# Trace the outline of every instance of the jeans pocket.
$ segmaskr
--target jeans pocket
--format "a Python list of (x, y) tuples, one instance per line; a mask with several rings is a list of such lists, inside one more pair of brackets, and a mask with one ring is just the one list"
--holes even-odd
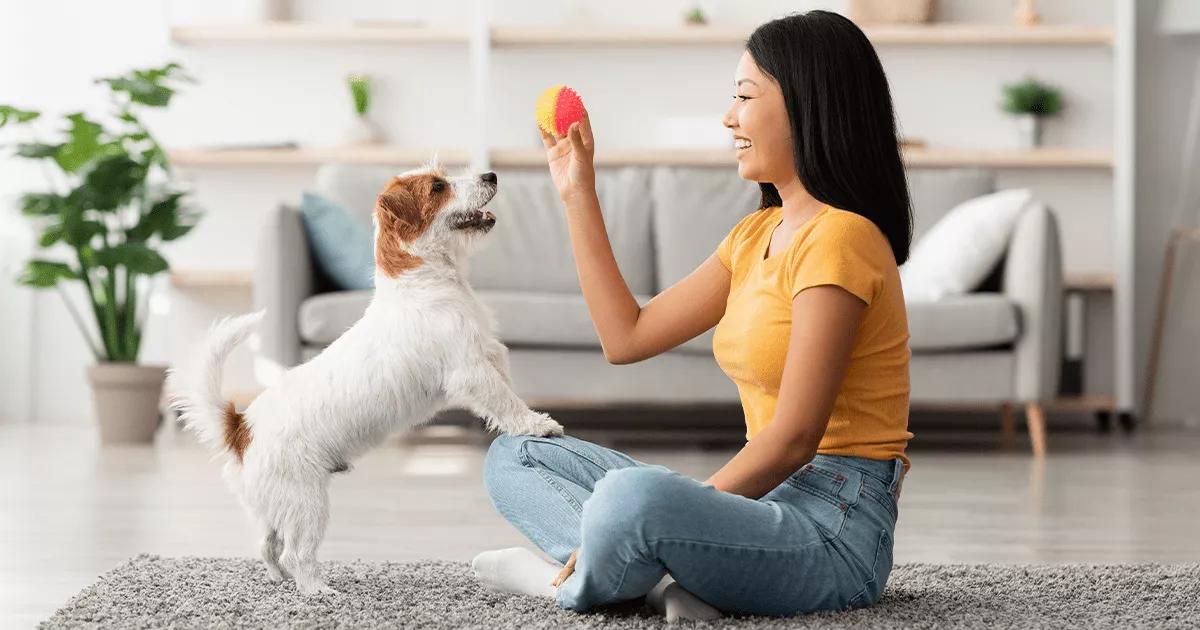
[(796, 507), (812, 519), (831, 540), (837, 538), (841, 533), (849, 512), (857, 502), (862, 480), (852, 473), (807, 464), (785, 480), (789, 487), (800, 491)]

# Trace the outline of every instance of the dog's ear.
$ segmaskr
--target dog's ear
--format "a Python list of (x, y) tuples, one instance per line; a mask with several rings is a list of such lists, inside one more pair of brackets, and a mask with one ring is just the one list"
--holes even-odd
[(384, 192), (378, 196), (375, 208), (376, 213), (381, 229), (405, 241), (411, 241), (421, 234), (425, 230), (424, 220), (419, 201), (412, 193), (402, 188), (397, 188)]

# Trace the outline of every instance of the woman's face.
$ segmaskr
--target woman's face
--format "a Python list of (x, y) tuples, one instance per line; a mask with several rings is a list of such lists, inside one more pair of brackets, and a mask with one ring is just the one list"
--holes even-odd
[(780, 87), (777, 82), (758, 67), (748, 50), (740, 58), (735, 75), (735, 94), (732, 105), (723, 117), (723, 123), (734, 134), (739, 176), (744, 179), (783, 186), (796, 177), (790, 123)]

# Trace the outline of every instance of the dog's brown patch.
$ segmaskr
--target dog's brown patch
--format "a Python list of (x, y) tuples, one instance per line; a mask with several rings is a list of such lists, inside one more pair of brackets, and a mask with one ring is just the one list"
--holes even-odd
[(408, 251), (407, 245), (426, 231), (439, 211), (452, 195), (451, 187), (440, 171), (394, 178), (377, 199), (375, 210), (379, 228), (375, 252), (376, 266), (390, 277), (397, 277), (407, 270), (420, 266), (422, 259)]
[(240, 463), (243, 459), (244, 453), (251, 441), (251, 432), (243, 414), (237, 411), (233, 402), (228, 402), (224, 413), (225, 443), (228, 449), (236, 455)]

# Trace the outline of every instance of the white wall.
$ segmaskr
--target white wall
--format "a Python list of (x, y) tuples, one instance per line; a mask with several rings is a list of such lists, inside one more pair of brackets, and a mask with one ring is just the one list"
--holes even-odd
[[(47, 0), (9, 3), (0, 27), (0, 59), (13, 60), (0, 74), (0, 100), (60, 112), (101, 105), (90, 78), (179, 59), (200, 80), (151, 123), (165, 145), (178, 146), (293, 140), (306, 144), (335, 144), (351, 109), (342, 78), (351, 71), (369, 72), (379, 84), (374, 109), (395, 143), (417, 146), (467, 147), (473, 135), (468, 52), (466, 46), (294, 45), (211, 44), (177, 47), (168, 40), (167, 27), (172, 21), (222, 22), (235, 13), (233, 0), (204, 3), (110, 0), (100, 4)], [(719, 116), (729, 102), (738, 46), (672, 48), (502, 49), (494, 53), (487, 130), (492, 147), (535, 146), (530, 113), (534, 96), (549, 83), (568, 82), (581, 91), (589, 105), (600, 143), (609, 148), (644, 146), (662, 116)], [(1110, 51), (1104, 47), (881, 47), (904, 133), (940, 145), (1011, 147), (1016, 130), (997, 108), (1000, 85), (1031, 72), (1062, 85), (1069, 105), (1066, 114), (1048, 128), (1048, 142), (1085, 147), (1111, 147), (1112, 84)], [(90, 410), (81, 370), (87, 357), (54, 294), (30, 296), (7, 286), (1, 289), (0, 346), (18, 348), (0, 360), (0, 376), (33, 372), (32, 397), (19, 377), (0, 386), (0, 420), (35, 416), (43, 422), (85, 423)], [(192, 169), (185, 174), (207, 216), (194, 233), (167, 251), (174, 265), (191, 268), (246, 269), (253, 258), (254, 228), (262, 212), (281, 200), (295, 199), (312, 177), (312, 168)], [(1011, 172), (1001, 175), (1004, 185), (1031, 185), (1058, 210), (1068, 237), (1064, 245), (1068, 272), (1108, 271), (1112, 259), (1110, 177), (1106, 171)], [(672, 24), (689, 4), (683, 0), (582, 2), (507, 0), (490, 5), (494, 23), (512, 25), (562, 22)], [(173, 294), (170, 313), (153, 320), (145, 360), (166, 360), (199, 339), (203, 323), (217, 313), (247, 308), (248, 296), (194, 292)], [(431, 3), (335, 2), (331, 0), (296, 0), (296, 18), (344, 20), (348, 12), (388, 6), (390, 11), (415, 11), (435, 23), (469, 25), (471, 0)], [(752, 25), (791, 9), (844, 8), (843, 2), (717, 2), (703, 2), (715, 21)], [(1045, 0), (1040, 7), (1047, 23), (1109, 23), (1112, 18), (1110, 3), (1087, 0)], [(943, 0), (939, 5), (943, 19), (1008, 22), (1011, 1)], [(0, 169), (0, 198), (29, 188), (26, 176), (13, 176), (11, 160)], [(250, 378), (245, 354), (233, 360), (235, 388)]]

